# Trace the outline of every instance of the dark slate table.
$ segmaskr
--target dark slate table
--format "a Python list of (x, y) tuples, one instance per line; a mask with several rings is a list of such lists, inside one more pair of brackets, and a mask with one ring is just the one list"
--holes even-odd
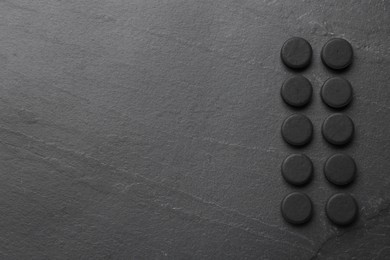
[[(390, 259), (390, 254), (390, 46), (390, 1), (363, 1), (169, 0), (0, 0), (0, 239), (0, 259), (7, 259), (351, 259)], [(282, 82), (293, 73), (281, 64), (279, 53), (283, 42), (291, 36), (302, 36), (312, 44), (314, 53), (312, 66), (301, 73), (312, 81), (315, 96), (309, 107), (301, 111), (313, 121), (315, 134), (312, 144), (301, 150), (312, 159), (315, 167), (315, 179), (306, 187), (297, 189), (285, 184), (280, 173), (280, 164), (287, 155), (297, 151), (284, 143), (280, 135), (280, 127), (285, 117), (295, 112), (282, 103), (279, 93)], [(354, 65), (342, 75), (352, 82), (354, 90), (354, 103), (345, 111), (354, 120), (357, 130), (352, 145), (337, 150), (326, 144), (320, 134), (321, 123), (332, 112), (320, 100), (319, 91), (323, 81), (336, 74), (322, 66), (319, 53), (324, 43), (332, 37), (344, 37), (353, 45), (355, 53)], [(341, 190), (331, 185), (323, 177), (322, 166), (328, 156), (341, 151), (353, 155), (358, 165), (358, 178), (352, 186)], [(351, 193), (359, 202), (360, 218), (352, 227), (338, 229), (326, 219), (324, 205), (329, 196), (340, 191)], [(285, 223), (280, 213), (280, 202), (286, 194), (298, 190), (307, 193), (314, 203), (315, 216), (307, 226), (295, 227)]]

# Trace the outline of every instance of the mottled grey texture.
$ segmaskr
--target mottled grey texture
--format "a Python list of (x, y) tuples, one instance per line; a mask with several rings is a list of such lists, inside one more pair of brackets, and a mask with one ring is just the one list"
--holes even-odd
[[(210, 258), (287, 259), (334, 258), (383, 259), (390, 257), (390, 46), (390, 1), (379, 1), (181, 0), (0, 0), (0, 259), (195, 259)], [(281, 64), (279, 51), (284, 41), (293, 36), (305, 37), (313, 47), (313, 64), (302, 74), (311, 80), (314, 90), (313, 102), (302, 112), (310, 117), (316, 127), (312, 144), (302, 150), (314, 161), (315, 179), (301, 190), (313, 199), (315, 214), (310, 225), (295, 228), (285, 223), (280, 214), (280, 202), (285, 195), (296, 190), (285, 183), (280, 173), (280, 164), (287, 155), (297, 151), (285, 144), (280, 135), (280, 124), (293, 111), (280, 99), (280, 86), (285, 79), (294, 74)], [(322, 103), (319, 95), (320, 87), (327, 78), (336, 75), (321, 64), (320, 51), (323, 44), (332, 37), (347, 38), (355, 49), (354, 65), (343, 75), (353, 84), (354, 100), (346, 112), (355, 121), (356, 135), (350, 147), (336, 149), (325, 143), (320, 134), (321, 123), (332, 111)], [(337, 151), (350, 153), (358, 164), (358, 179), (346, 190), (355, 196), (361, 208), (361, 218), (352, 228), (339, 229), (329, 223), (324, 213), (325, 202), (330, 195), (341, 190), (327, 183), (321, 169), (327, 157)]]

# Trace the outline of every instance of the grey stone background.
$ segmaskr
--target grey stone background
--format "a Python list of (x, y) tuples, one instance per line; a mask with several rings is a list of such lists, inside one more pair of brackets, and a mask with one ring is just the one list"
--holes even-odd
[[(158, 0), (0, 0), (0, 259), (163, 259), (390, 259), (390, 88), (390, 1), (366, 1)], [(288, 193), (297, 190), (283, 182), (279, 165), (287, 155), (296, 151), (285, 144), (280, 137), (280, 126), (285, 117), (294, 112), (281, 101), (279, 91), (283, 80), (294, 74), (281, 64), (279, 54), (282, 43), (291, 36), (302, 36), (312, 44), (314, 55), (312, 66), (302, 73), (314, 84), (314, 99), (308, 108), (298, 111), (310, 117), (315, 127), (315, 138), (309, 146), (301, 150), (314, 161), (316, 178), (303, 189), (313, 200), (316, 215), (307, 226), (296, 227), (286, 224), (279, 213), (280, 200)], [(344, 37), (354, 46), (355, 63), (343, 76), (352, 82), (355, 94), (352, 105), (345, 111), (354, 120), (357, 132), (353, 144), (341, 150), (326, 144), (320, 134), (321, 122), (332, 112), (319, 99), (320, 86), (328, 77), (336, 75), (321, 64), (319, 54), (324, 42), (333, 37)], [(322, 172), (323, 163), (330, 154), (341, 151), (352, 154), (359, 167), (358, 180), (347, 189), (339, 189), (326, 182)], [(337, 228), (328, 221), (323, 207), (329, 195), (340, 191), (352, 193), (360, 205), (360, 219), (350, 228)]]

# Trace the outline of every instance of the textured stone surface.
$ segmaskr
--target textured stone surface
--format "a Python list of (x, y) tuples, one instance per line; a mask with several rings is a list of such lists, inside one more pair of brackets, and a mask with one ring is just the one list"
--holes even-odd
[[(0, 0), (0, 239), (0, 259), (68, 259), (215, 258), (290, 259), (331, 258), (384, 259), (390, 257), (390, 126), (390, 46), (390, 1), (316, 1), (208, 0), (190, 1), (168, 0)], [(321, 63), (320, 52), (324, 42), (333, 37), (345, 37), (354, 47), (354, 63), (343, 75), (354, 87), (354, 100), (345, 112), (354, 120), (356, 132), (353, 142), (341, 150), (356, 158), (358, 179), (343, 191), (353, 194), (360, 206), (360, 219), (350, 228), (337, 228), (327, 220), (324, 209), (327, 198), (340, 190), (328, 183), (322, 173), (324, 160), (338, 149), (327, 144), (321, 136), (321, 123), (332, 112), (320, 101), (319, 90), (324, 81), (335, 74)], [(301, 111), (311, 119), (315, 129), (313, 142), (302, 150), (313, 160), (315, 171), (313, 182), (298, 191), (307, 193), (312, 199), (315, 213), (311, 222), (304, 227), (294, 227), (285, 223), (280, 213), (280, 203), (285, 195), (296, 190), (281, 180), (280, 165), (285, 157), (296, 150), (285, 144), (280, 135), (280, 124), (293, 111), (280, 99), (280, 86), (292, 73), (280, 62), (280, 49), (284, 41), (294, 35), (308, 39), (313, 48), (313, 64), (302, 73), (313, 83), (314, 95), (310, 106)]]

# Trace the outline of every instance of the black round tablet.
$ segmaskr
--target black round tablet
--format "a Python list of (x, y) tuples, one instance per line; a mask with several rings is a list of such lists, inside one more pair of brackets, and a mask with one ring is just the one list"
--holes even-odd
[(339, 70), (344, 69), (349, 66), (352, 62), (353, 58), (353, 50), (351, 44), (347, 41), (343, 39), (339, 38), (330, 39), (322, 48), (321, 57), (324, 64), (330, 68), (335, 70)]
[(283, 137), (285, 141), (291, 145), (296, 146), (302, 146), (307, 144), (311, 141), (313, 133), (313, 126), (309, 118), (303, 115), (299, 114), (295, 114), (290, 116), (283, 122), (281, 132)]
[(294, 69), (302, 69), (306, 67), (310, 64), (312, 56), (312, 48), (310, 44), (304, 39), (299, 37), (294, 37), (287, 40), (283, 45), (281, 51), (281, 58), (284, 64), (288, 67)]
[(330, 143), (336, 145), (344, 145), (351, 141), (354, 131), (354, 126), (353, 122), (349, 116), (342, 114), (333, 114), (328, 117), (323, 123), (322, 128), (322, 133), (325, 139)]
[(328, 217), (331, 221), (337, 225), (348, 225), (354, 222), (358, 215), (358, 206), (355, 199), (351, 195), (344, 193), (339, 193), (330, 197), (326, 205), (326, 213)]
[(307, 222), (311, 219), (313, 213), (312, 204), (311, 200), (306, 194), (298, 192), (294, 192), (287, 195), (283, 200), (281, 206), (281, 211), (283, 216), (286, 221), (292, 224), (297, 224), (295, 225), (303, 224)]
[(351, 156), (344, 154), (335, 154), (328, 158), (324, 166), (324, 173), (328, 181), (336, 185), (345, 185), (350, 184), (354, 180), (356, 172), (356, 166), (355, 162)]
[(282, 164), (282, 175), (287, 182), (293, 185), (301, 186), (302, 185), (307, 184), (310, 180), (312, 176), (313, 172), (313, 166), (312, 162), (309, 157), (303, 154), (292, 154), (285, 159)]
[(340, 77), (334, 77), (327, 80), (323, 85), (321, 91), (321, 96), (324, 103), (330, 107), (338, 109), (344, 107), (348, 105), (352, 99), (352, 87), (349, 81)]
[(303, 76), (294, 76), (287, 79), (283, 84), (281, 90), (281, 95), (284, 101), (288, 104), (295, 107), (302, 107), (308, 104), (312, 96), (312, 85), (308, 79)]

